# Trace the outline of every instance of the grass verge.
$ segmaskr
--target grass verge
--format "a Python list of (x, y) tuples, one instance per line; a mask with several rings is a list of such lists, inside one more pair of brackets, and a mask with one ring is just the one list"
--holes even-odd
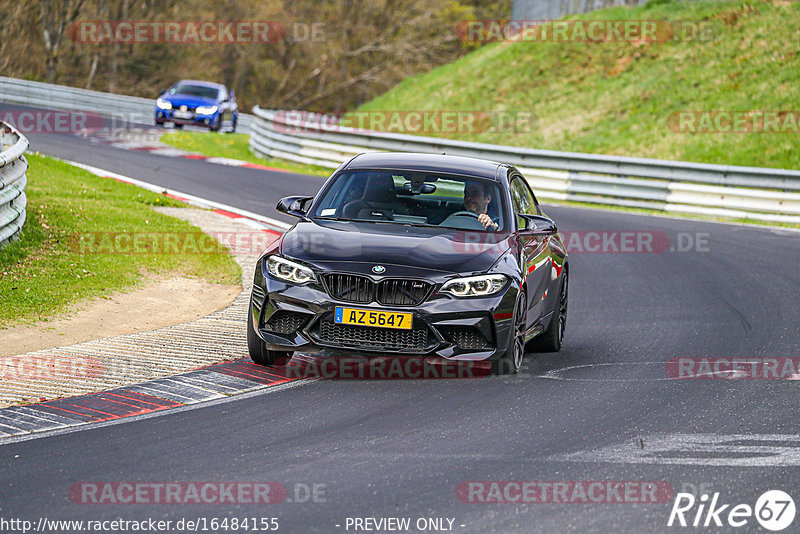
[(249, 148), (249, 136), (245, 134), (216, 134), (201, 132), (180, 132), (176, 133), (164, 133), (159, 140), (173, 147), (213, 157), (224, 157), (284, 169), (295, 173), (328, 177), (332, 173), (331, 169), (318, 166), (301, 164), (278, 159), (266, 158), (261, 158), (253, 154)]
[(29, 155), (27, 220), (21, 238), (0, 250), (0, 327), (32, 323), (62, 315), (83, 300), (134, 288), (144, 282), (148, 274), (195, 277), (214, 283), (236, 284), (241, 281), (241, 269), (225, 250), (199, 254), (187, 248), (181, 253), (144, 253), (140, 254), (88, 253), (77, 244), (88, 236), (102, 236), (123, 233), (196, 235), (200, 230), (187, 222), (152, 211), (151, 206), (184, 206), (177, 201), (136, 187), (93, 175), (83, 170), (45, 156)]

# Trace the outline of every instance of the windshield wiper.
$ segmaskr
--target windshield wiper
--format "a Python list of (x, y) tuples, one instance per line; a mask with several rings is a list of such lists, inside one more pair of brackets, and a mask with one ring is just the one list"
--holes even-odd
[(360, 220), (341, 217), (340, 217), (318, 216), (320, 217), (314, 217), (314, 220), (337, 221), (352, 222), (357, 222)]
[(404, 221), (386, 220), (364, 219), (354, 219), (339, 217), (329, 217), (326, 216), (322, 217), (315, 217), (314, 220), (350, 222), (362, 222), (378, 224), (388, 224), (409, 226), (420, 227), (433, 228), (435, 227), (439, 229), (440, 225), (405, 222)]

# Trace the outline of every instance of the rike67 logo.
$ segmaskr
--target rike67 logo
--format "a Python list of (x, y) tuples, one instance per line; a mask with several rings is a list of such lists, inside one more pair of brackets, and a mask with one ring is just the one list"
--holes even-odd
[(753, 517), (762, 528), (771, 531), (782, 531), (791, 525), (794, 521), (796, 513), (795, 504), (791, 496), (780, 490), (770, 490), (765, 492), (757, 499), (754, 507), (749, 504), (743, 503), (734, 505), (720, 503), (720, 493), (716, 492), (709, 498), (709, 494), (704, 494), (697, 498), (692, 493), (678, 493), (675, 498), (667, 526), (694, 527), (721, 527), (726, 526), (738, 528), (751, 524)]

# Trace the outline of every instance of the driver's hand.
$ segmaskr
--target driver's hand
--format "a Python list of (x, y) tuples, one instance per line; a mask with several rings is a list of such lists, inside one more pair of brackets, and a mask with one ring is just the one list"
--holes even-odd
[(486, 214), (480, 214), (478, 217), (479, 222), (487, 229), (497, 229), (498, 225), (492, 221), (492, 219)]

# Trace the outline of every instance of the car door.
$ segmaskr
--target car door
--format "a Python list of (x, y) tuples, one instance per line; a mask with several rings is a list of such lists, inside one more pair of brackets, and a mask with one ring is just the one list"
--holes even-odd
[(538, 204), (526, 181), (520, 174), (513, 171), (510, 182), (510, 194), (516, 222), (521, 253), (520, 264), (526, 279), (526, 284), (528, 292), (528, 321), (531, 325), (536, 323), (541, 317), (544, 309), (543, 300), (549, 285), (551, 268), (547, 243), (548, 237), (536, 236), (525, 232), (526, 220), (518, 214), (533, 215), (541, 215)]

